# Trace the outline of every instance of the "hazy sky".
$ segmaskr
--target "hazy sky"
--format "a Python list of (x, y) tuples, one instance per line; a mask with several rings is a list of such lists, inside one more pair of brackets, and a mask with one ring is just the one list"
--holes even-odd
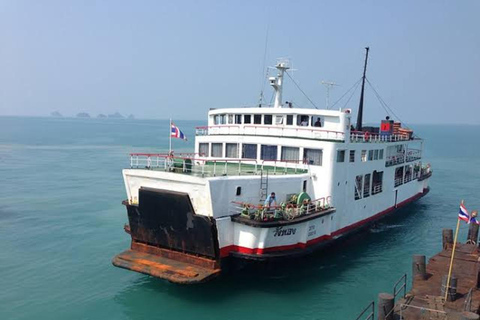
[[(331, 101), (335, 101), (361, 77), (365, 45), (371, 48), (367, 76), (387, 103), (401, 119), (408, 123), (463, 123), (480, 124), (480, 1), (182, 1), (10, 1), (0, 0), (0, 115), (47, 115), (56, 110), (70, 116), (83, 111), (93, 114), (118, 112), (144, 118), (204, 119), (209, 108), (246, 106), (256, 104), (265, 78), (263, 67), (266, 34), (268, 29), (266, 65), (273, 66), (277, 57), (288, 57), (296, 70), (292, 74), (295, 80), (319, 108), (325, 106), (325, 90), (320, 80), (334, 81), (341, 85), (331, 90)], [(386, 114), (371, 91), (367, 88), (365, 117), (367, 121), (375, 121)], [(284, 99), (303, 107), (311, 107), (308, 101), (287, 77)], [(347, 106), (357, 111), (359, 89)], [(265, 85), (265, 96), (270, 100), (272, 89)], [(336, 106), (344, 107), (346, 100)]]

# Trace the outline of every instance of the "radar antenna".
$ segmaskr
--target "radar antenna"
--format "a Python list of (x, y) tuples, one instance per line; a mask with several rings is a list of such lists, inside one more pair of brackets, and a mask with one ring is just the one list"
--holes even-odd
[(326, 90), (326, 109), (329, 109), (329, 103), (330, 89), (334, 87), (335, 86), (340, 86), (334, 82), (325, 81), (321, 81), (321, 84), (325, 86)]

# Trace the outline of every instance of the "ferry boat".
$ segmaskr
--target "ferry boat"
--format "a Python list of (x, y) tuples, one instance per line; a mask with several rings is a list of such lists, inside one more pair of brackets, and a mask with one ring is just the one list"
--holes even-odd
[(381, 120), (378, 127), (366, 127), (362, 125), (364, 88), (368, 52), (367, 48), (360, 103), (355, 129), (352, 124), (352, 113), (351, 109), (329, 110), (296, 108), (282, 101), (283, 80), (289, 65), (287, 61), (279, 61), (276, 65), (279, 74), (268, 79), (275, 92), (274, 106), (219, 109), (211, 109), (208, 113), (208, 126), (196, 128), (195, 154), (166, 154), (132, 153), (130, 157), (130, 168), (122, 170), (128, 199), (123, 202), (127, 209), (129, 223), (124, 230), (131, 235), (131, 247), (115, 257), (112, 262), (116, 266), (178, 283), (197, 283), (211, 280), (221, 273), (224, 260), (233, 259), (261, 260), (290, 258), (310, 253), (329, 243), (367, 226), (427, 194), (429, 190), (428, 182), (432, 172), (429, 165), (422, 163), (423, 141), (399, 123), (389, 119)]

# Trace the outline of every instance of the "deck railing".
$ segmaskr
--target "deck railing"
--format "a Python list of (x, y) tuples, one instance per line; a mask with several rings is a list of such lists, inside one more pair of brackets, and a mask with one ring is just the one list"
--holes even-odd
[(377, 133), (372, 133), (360, 131), (352, 131), (350, 135), (350, 142), (355, 143), (381, 143), (388, 142), (407, 141), (412, 139), (407, 135), (403, 134), (381, 135)]
[(232, 209), (234, 214), (239, 214), (244, 217), (253, 220), (261, 221), (284, 220), (292, 220), (299, 217), (316, 213), (330, 209), (332, 207), (331, 202), (331, 198), (329, 195), (328, 197), (324, 197), (313, 200), (309, 200), (300, 205), (288, 203), (286, 203), (274, 206), (266, 206), (261, 204), (257, 205), (251, 203), (232, 201)]
[(345, 133), (338, 131), (328, 130), (321, 127), (304, 127), (294, 126), (266, 125), (252, 125), (248, 124), (238, 125), (233, 124), (229, 125), (219, 125), (196, 127), (196, 135), (202, 136), (205, 135), (242, 135), (265, 136), (263, 135), (282, 137), (293, 137), (313, 139), (326, 140), (345, 141)]
[(273, 161), (265, 160), (259, 161), (251, 159), (212, 159), (189, 156), (185, 157), (181, 156), (173, 156), (166, 154), (142, 153), (130, 153), (130, 167), (154, 170), (159, 170), (204, 176), (246, 175), (258, 175), (263, 172), (267, 171), (271, 175), (297, 174), (306, 173), (308, 170), (308, 165), (304, 164), (299, 161)]

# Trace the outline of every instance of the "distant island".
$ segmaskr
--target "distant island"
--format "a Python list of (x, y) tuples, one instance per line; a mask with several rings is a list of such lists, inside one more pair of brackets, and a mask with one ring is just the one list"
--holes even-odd
[(118, 112), (117, 112), (113, 114), (109, 114), (108, 117), (109, 118), (120, 119), (124, 119), (124, 116), (122, 115)]
[(50, 114), (51, 117), (55, 117), (60, 118), (64, 116), (60, 113), (61, 112), (55, 111)]
[(77, 114), (76, 117), (79, 118), (91, 118), (91, 117), (88, 113), (84, 112), (81, 112)]
[(132, 114), (130, 114), (127, 119), (135, 119), (134, 115)]
[(98, 114), (97, 118), (106, 118), (108, 117), (104, 114)]

